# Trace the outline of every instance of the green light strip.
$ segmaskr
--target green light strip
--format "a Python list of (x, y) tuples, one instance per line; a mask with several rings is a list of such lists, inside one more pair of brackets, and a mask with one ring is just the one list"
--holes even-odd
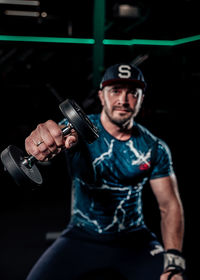
[[(105, 39), (101, 42), (105, 45), (122, 45), (126, 46), (139, 45), (144, 45), (165, 46), (175, 46), (200, 40), (200, 35), (197, 35), (193, 36), (180, 39), (174, 40), (155, 40), (141, 39), (123, 40)], [(4, 35), (0, 35), (0, 41), (12, 41), (25, 42), (29, 42), (60, 43), (82, 44), (88, 44), (92, 45), (96, 44), (94, 39), (80, 38), (72, 38), (52, 37), (48, 37), (26, 36), (20, 36)]]
[(165, 40), (150, 40), (140, 39), (124, 40), (120, 40), (104, 39), (103, 42), (104, 45), (122, 45), (126, 46), (139, 45), (149, 45), (166, 46), (173, 46), (174, 44), (174, 42), (173, 41)]
[(136, 45), (145, 45), (170, 46), (176, 46), (178, 45), (196, 41), (199, 40), (200, 40), (200, 35), (195, 35), (197, 36), (193, 36), (185, 38), (174, 40), (149, 40), (141, 39), (123, 40), (119, 40), (105, 39), (103, 40), (103, 44), (108, 45), (125, 45), (129, 46)]
[(63, 43), (82, 44), (93, 44), (95, 43), (94, 39), (78, 38), (71, 38), (53, 37), (45, 37), (27, 36), (18, 36), (4, 35), (0, 35), (0, 41), (9, 41), (28, 42), (35, 42), (54, 43)]
[(174, 45), (178, 45), (187, 43), (196, 41), (200, 40), (200, 35), (196, 35), (194, 36), (188, 37), (186, 38), (178, 39), (174, 41)]

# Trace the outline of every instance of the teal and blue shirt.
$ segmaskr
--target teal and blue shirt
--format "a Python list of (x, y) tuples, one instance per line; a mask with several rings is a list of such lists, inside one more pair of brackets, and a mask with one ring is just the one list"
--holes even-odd
[(92, 144), (88, 144), (80, 140), (79, 142), (69, 153), (73, 183), (73, 202), (72, 209), (71, 224), (102, 234), (106, 234), (127, 231), (133, 231), (141, 228), (145, 226), (142, 207), (142, 190), (145, 184), (149, 180), (168, 176), (173, 173), (172, 161), (170, 151), (165, 143), (151, 133), (144, 127), (135, 122), (132, 129), (132, 135), (130, 139), (126, 141), (121, 141), (115, 138), (106, 131), (103, 127), (100, 120), (100, 115), (89, 115), (90, 119), (98, 129), (100, 137)]

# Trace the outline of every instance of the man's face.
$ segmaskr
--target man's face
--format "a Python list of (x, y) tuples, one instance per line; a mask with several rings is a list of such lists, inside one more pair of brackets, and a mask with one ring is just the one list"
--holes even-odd
[(106, 86), (103, 90), (99, 91), (99, 97), (101, 101), (102, 107), (103, 105), (103, 110), (110, 121), (115, 124), (119, 126), (122, 126), (138, 114), (143, 98), (142, 89), (134, 87), (130, 85), (122, 84), (115, 84), (117, 85)]

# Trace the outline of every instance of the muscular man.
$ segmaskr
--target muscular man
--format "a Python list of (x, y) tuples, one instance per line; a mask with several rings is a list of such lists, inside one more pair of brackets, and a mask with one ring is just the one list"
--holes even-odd
[[(168, 280), (182, 280), (185, 263), (181, 253), (183, 240), (184, 228), (183, 209), (178, 190), (177, 182), (173, 167), (169, 149), (165, 143), (135, 121), (143, 101), (146, 85), (143, 75), (139, 69), (130, 65), (117, 64), (108, 68), (103, 77), (98, 94), (102, 105), (101, 114), (91, 115), (89, 117), (99, 130), (100, 138), (93, 143), (88, 144), (78, 138), (75, 131), (66, 137), (62, 136), (61, 127), (67, 124), (66, 119), (59, 125), (50, 120), (38, 126), (26, 140), (25, 146), (28, 153), (33, 155), (40, 161), (46, 160), (56, 155), (64, 145), (68, 151), (73, 181), (73, 204), (70, 223), (67, 228), (50, 248), (43, 254), (30, 273), (27, 280), (105, 279)], [(161, 245), (154, 234), (145, 225), (142, 208), (142, 189), (148, 181), (157, 200), (161, 215), (161, 231), (163, 244)]]

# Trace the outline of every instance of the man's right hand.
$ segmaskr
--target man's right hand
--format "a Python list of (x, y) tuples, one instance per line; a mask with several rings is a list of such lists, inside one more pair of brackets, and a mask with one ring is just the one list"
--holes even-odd
[(28, 154), (30, 154), (34, 156), (37, 160), (42, 161), (46, 161), (50, 159), (60, 152), (63, 147), (65, 147), (68, 149), (78, 142), (78, 136), (76, 132), (72, 129), (70, 133), (66, 136), (63, 135), (62, 131), (62, 127), (60, 126), (55, 122), (51, 120), (49, 120), (44, 123), (39, 124), (36, 129), (32, 131), (32, 132), (25, 140), (25, 148)]

